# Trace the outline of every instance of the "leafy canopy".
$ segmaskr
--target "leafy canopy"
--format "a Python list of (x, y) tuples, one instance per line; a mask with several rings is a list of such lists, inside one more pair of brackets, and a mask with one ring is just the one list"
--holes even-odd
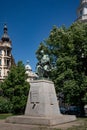
[(67, 102), (71, 104), (80, 105), (82, 104), (83, 105), (87, 103), (87, 24), (78, 22), (76, 22), (71, 25), (71, 26), (67, 28), (64, 26), (63, 26), (59, 28), (55, 26), (53, 28), (48, 38), (41, 44), (40, 45), (36, 53), (38, 59), (39, 61), (41, 47), (42, 47), (46, 50), (44, 51), (49, 54), (51, 60), (51, 64), (54, 65), (54, 69), (52, 69), (52, 72), (50, 76), (53, 81), (54, 81), (57, 93), (59, 93), (59, 92), (64, 94), (64, 98), (65, 102)]
[(25, 108), (27, 98), (29, 89), (30, 84), (29, 86), (29, 83), (25, 80), (27, 79), (27, 75), (25, 73), (25, 68), (22, 62), (23, 61), (19, 61), (16, 66), (12, 66), (12, 67), (8, 75), (8, 76), (2, 84), (1, 82), (1, 87), (3, 91), (3, 96), (7, 98), (10, 102), (10, 104), (12, 107), (11, 106), (11, 111), (16, 114), (21, 113), (23, 113)]

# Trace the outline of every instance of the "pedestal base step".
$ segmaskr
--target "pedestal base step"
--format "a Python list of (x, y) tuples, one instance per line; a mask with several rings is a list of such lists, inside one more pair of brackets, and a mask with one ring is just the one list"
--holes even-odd
[(10, 123), (21, 124), (36, 125), (48, 126), (52, 126), (65, 123), (73, 121), (77, 120), (76, 119), (76, 117), (71, 115), (61, 115), (54, 117), (34, 117), (26, 116), (22, 115), (24, 116), (16, 116), (8, 117), (5, 122)]

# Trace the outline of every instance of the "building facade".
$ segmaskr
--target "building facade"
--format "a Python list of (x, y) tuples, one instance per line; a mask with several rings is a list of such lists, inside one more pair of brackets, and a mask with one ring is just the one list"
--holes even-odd
[(87, 0), (80, 0), (80, 5), (78, 9), (77, 10), (77, 18), (78, 16), (77, 20), (84, 22), (87, 22)]
[(6, 24), (4, 26), (3, 33), (4, 33), (1, 38), (0, 43), (0, 81), (3, 81), (8, 75), (12, 62), (12, 56), (11, 52), (12, 48), (12, 44), (10, 39), (8, 35), (8, 30)]
[[(5, 23), (3, 30), (3, 34), (0, 40), (0, 81), (2, 81), (7, 77), (9, 72), (12, 65), (15, 65), (15, 61), (12, 55), (12, 43), (10, 37), (9, 39), (8, 30), (6, 25)], [(25, 66), (26, 73), (28, 76), (27, 81), (29, 82), (35, 79), (37, 76), (32, 70), (31, 66), (29, 65), (29, 61), (27, 61), (27, 64)]]
[(27, 83), (28, 82), (32, 81), (38, 78), (37, 74), (34, 72), (32, 70), (31, 65), (30, 67), (29, 62), (28, 60), (25, 66), (26, 73), (28, 77), (27, 79)]

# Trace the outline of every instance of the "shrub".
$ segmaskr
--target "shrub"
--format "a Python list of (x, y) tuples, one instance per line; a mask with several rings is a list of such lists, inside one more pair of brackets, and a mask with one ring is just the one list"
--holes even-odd
[(10, 106), (12, 106), (8, 99), (5, 98), (1, 96), (0, 99), (0, 113), (7, 113), (11, 112), (12, 107)]

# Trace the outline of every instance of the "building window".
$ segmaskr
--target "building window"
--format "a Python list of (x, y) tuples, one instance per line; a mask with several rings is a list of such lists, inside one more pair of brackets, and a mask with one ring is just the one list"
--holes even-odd
[(2, 50), (0, 50), (0, 55), (2, 55)]
[(0, 60), (0, 66), (1, 64), (1, 58)]
[(4, 61), (4, 65), (6, 65), (6, 58)]
[(10, 52), (11, 54), (10, 50), (4, 50), (4, 55), (6, 56), (10, 56)]
[(7, 59), (7, 66), (9, 66), (10, 61), (11, 60)]
[(10, 59), (5, 59), (4, 62), (5, 66), (8, 66), (9, 68), (10, 64)]
[(7, 56), (10, 56), (10, 52), (11, 51), (7, 50)]
[(0, 78), (1, 76), (1, 68), (0, 70)]
[(4, 50), (4, 54), (6, 57), (6, 50)]
[(9, 73), (9, 71), (7, 71), (7, 76)]

